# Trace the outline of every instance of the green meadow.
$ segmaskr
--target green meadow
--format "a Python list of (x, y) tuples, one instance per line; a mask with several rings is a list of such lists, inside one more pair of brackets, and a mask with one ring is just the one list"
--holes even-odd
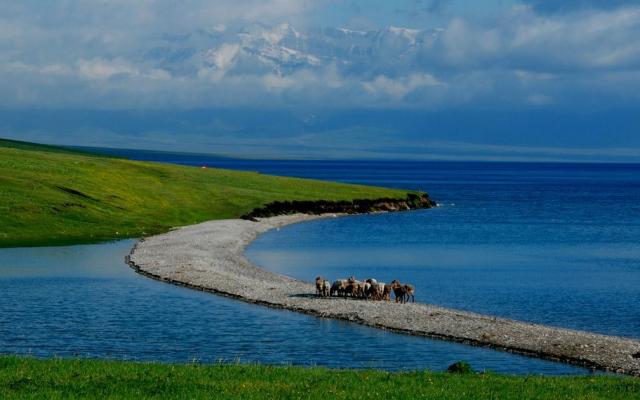
[(0, 140), (0, 247), (74, 244), (144, 236), (167, 231), (172, 228), (214, 219), (236, 218), (259, 206), (278, 200), (346, 200), (388, 197), (404, 198), (407, 192), (388, 189), (267, 175), (219, 169), (206, 169), (148, 162), (140, 162), (73, 151), (64, 148), (4, 140)]
[(247, 365), (178, 365), (108, 361), (78, 360), (39, 360), (28, 358), (0, 357), (0, 398), (15, 399), (85, 399), (108, 398), (235, 399), (441, 399), (461, 400), (466, 399), (607, 399), (637, 399), (640, 395), (640, 379), (616, 376), (552, 377), (525, 377), (475, 373), (461, 374), (422, 372), (391, 373), (372, 370), (336, 370), (317, 368)]

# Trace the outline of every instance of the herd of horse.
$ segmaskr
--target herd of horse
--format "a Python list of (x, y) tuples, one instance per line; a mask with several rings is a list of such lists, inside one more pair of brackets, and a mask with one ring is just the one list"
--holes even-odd
[(413, 286), (409, 284), (402, 284), (397, 280), (393, 280), (389, 285), (371, 278), (361, 282), (352, 276), (347, 279), (341, 279), (337, 280), (332, 283), (322, 277), (318, 276), (315, 281), (316, 291), (316, 296), (321, 297), (349, 297), (359, 299), (367, 299), (377, 301), (390, 301), (392, 292), (394, 295), (396, 303), (400, 303), (415, 302), (414, 294), (415, 290)]

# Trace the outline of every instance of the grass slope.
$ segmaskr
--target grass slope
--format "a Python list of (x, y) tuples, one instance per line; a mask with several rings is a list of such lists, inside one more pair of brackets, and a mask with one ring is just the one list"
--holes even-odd
[(0, 140), (0, 247), (72, 244), (146, 235), (167, 231), (173, 227), (191, 224), (213, 219), (235, 218), (257, 207), (276, 200), (351, 200), (356, 198), (405, 197), (407, 192), (388, 189), (264, 175), (256, 173), (214, 169), (203, 169), (165, 164), (133, 161), (82, 153), (62, 148), (11, 141)]
[(578, 377), (522, 377), (487, 374), (455, 374), (424, 372), (392, 373), (378, 371), (332, 370), (321, 368), (277, 367), (253, 365), (176, 365), (84, 360), (37, 360), (28, 358), (0, 357), (0, 398), (58, 399), (95, 398), (126, 398), (227, 399), (232, 398), (255, 399), (510, 399), (637, 399), (640, 395), (640, 379), (616, 376)]
[(85, 154), (89, 153), (67, 147), (50, 145), (27, 142), (0, 138), (0, 147), (18, 149), (25, 150), (40, 151), (44, 151), (56, 153), (75, 154)]

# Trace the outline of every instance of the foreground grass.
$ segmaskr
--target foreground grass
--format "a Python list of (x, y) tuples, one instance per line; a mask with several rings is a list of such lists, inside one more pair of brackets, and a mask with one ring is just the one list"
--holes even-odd
[(129, 398), (226, 399), (230, 398), (259, 399), (454, 399), (632, 399), (640, 397), (640, 379), (616, 376), (578, 377), (521, 377), (486, 374), (454, 374), (425, 372), (389, 373), (378, 371), (333, 370), (318, 368), (278, 367), (251, 365), (175, 365), (83, 360), (37, 360), (28, 358), (0, 357), (0, 398)]
[(350, 200), (358, 198), (405, 197), (407, 192), (389, 189), (292, 178), (269, 176), (256, 173), (214, 169), (203, 169), (165, 164), (141, 162), (81, 153), (56, 147), (37, 145), (0, 139), (0, 247), (73, 244), (147, 235), (163, 232), (172, 228), (213, 219), (236, 218), (255, 208), (276, 200)]

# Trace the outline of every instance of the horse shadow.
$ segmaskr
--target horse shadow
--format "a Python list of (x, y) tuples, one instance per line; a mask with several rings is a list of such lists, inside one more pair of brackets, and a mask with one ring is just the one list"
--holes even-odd
[(294, 298), (320, 298), (320, 297), (314, 294), (306, 293), (301, 293), (297, 294), (290, 294), (289, 297)]

